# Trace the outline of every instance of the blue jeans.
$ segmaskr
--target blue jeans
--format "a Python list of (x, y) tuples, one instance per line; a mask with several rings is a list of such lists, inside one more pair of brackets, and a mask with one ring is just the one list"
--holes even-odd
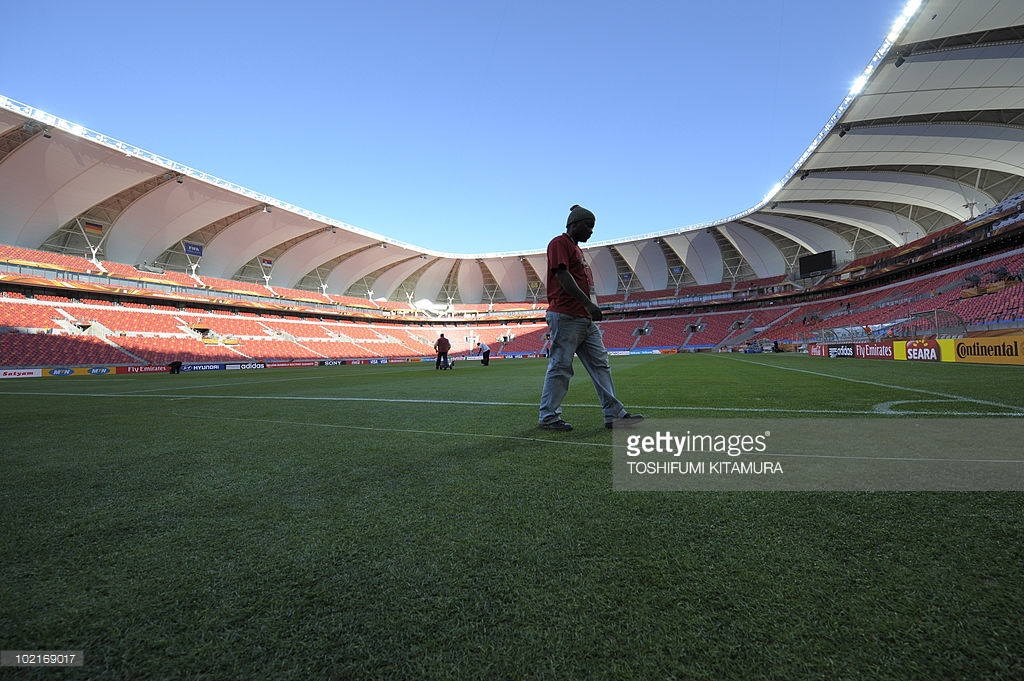
[(546, 317), (551, 337), (549, 360), (540, 402), (539, 419), (540, 424), (558, 421), (561, 417), (561, 405), (567, 393), (572, 376), (574, 355), (578, 357), (590, 376), (600, 401), (606, 422), (625, 415), (626, 411), (622, 403), (616, 398), (607, 353), (598, 326), (589, 318), (579, 317), (548, 311)]

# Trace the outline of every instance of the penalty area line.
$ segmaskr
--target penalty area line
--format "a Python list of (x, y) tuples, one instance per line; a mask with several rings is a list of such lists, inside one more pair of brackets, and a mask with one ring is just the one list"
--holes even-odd
[(339, 424), (302, 422), (284, 420), (247, 418), (207, 415), (182, 414), (177, 412), (177, 416), (193, 419), (198, 418), (212, 420), (259, 423), (266, 423), (291, 426), (354, 430), (370, 432), (399, 433), (418, 435), (441, 436), (448, 438), (455, 437), (465, 437), (539, 443), (547, 443), (585, 447), (593, 447), (605, 449), (613, 449), (615, 445), (608, 443), (583, 442), (563, 439), (550, 439), (520, 436), (495, 434), (396, 428), (388, 428)]

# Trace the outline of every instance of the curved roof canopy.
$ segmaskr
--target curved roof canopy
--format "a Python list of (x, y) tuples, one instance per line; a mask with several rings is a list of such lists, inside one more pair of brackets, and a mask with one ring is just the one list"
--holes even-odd
[[(840, 262), (896, 247), (981, 213), (1024, 188), (1024, 5), (1017, 0), (916, 0), (910, 3), (851, 91), (773, 192), (748, 211), (720, 221), (586, 247), (599, 294), (661, 290), (791, 274), (802, 255), (832, 250)], [(272, 283), (278, 286), (386, 299), (470, 303), (531, 300), (543, 294), (544, 253), (452, 255), (402, 243), (267, 197), (0, 96), (0, 243), (84, 255), (93, 259), (187, 271), (194, 266), (198, 276)]]

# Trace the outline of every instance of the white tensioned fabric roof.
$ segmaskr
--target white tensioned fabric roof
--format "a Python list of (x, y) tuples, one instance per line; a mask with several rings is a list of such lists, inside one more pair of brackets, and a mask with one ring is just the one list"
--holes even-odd
[[(848, 95), (774, 192), (746, 212), (713, 223), (587, 246), (599, 295), (773, 277), (793, 272), (802, 255), (832, 250), (841, 262), (898, 246), (967, 219), (1024, 190), (1024, 4), (1017, 0), (925, 0), (902, 27), (898, 22), (863, 73), (861, 89)], [(543, 252), (457, 256), (402, 243), (267, 197), (0, 96), (0, 243), (183, 271), (198, 262), (197, 275), (262, 283), (268, 274), (272, 285), (365, 297), (372, 288), (374, 298), (470, 303), (530, 300), (543, 293)], [(82, 228), (86, 222), (102, 226), (102, 237)]]

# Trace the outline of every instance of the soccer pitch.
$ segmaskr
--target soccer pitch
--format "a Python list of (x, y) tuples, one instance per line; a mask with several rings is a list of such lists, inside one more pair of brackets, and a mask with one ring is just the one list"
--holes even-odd
[[(605, 429), (590, 381), (578, 363), (563, 415), (576, 430), (557, 434), (536, 428), (544, 360), (499, 360), (484, 368), (471, 361), (441, 373), (430, 363), (92, 378), (10, 380), (0, 384), (2, 468), (0, 506), (0, 649), (82, 651), (85, 664), (56, 673), (80, 679), (276, 679), (347, 678), (1024, 679), (1024, 509), (1018, 492), (615, 492), (612, 487), (613, 432)], [(612, 357), (613, 377), (626, 408), (653, 418), (862, 418), (892, 430), (911, 414), (923, 418), (1020, 420), (1024, 410), (1024, 373), (1014, 367), (809, 358), (796, 355), (696, 355)], [(55, 671), (4, 668), (1, 678), (50, 678)]]

